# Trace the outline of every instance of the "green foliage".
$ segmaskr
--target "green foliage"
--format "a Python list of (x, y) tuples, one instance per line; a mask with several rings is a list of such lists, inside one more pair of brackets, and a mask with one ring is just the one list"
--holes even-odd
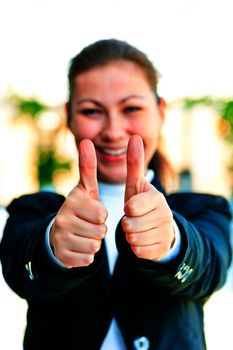
[(11, 97), (11, 101), (15, 108), (16, 108), (18, 115), (27, 115), (31, 117), (32, 119), (36, 119), (40, 114), (48, 110), (48, 106), (38, 100), (34, 98), (25, 98), (15, 95)]
[(224, 120), (226, 120), (228, 124), (229, 130), (229, 131), (226, 135), (226, 140), (232, 144), (233, 146), (233, 101), (227, 101), (224, 105), (222, 109), (221, 114)]
[(40, 185), (40, 187), (53, 183), (53, 177), (55, 172), (59, 170), (70, 170), (71, 166), (71, 165), (69, 161), (62, 161), (57, 157), (56, 153), (53, 149), (49, 149), (47, 150), (41, 150), (39, 151), (38, 164), (38, 177)]
[(183, 102), (183, 108), (187, 110), (191, 109), (197, 106), (198, 105), (212, 106), (216, 103), (214, 99), (208, 96), (204, 96), (204, 97), (194, 99), (190, 98), (185, 98)]
[(185, 98), (183, 101), (183, 107), (186, 111), (187, 110), (191, 109), (199, 105), (208, 106), (218, 111), (222, 110), (225, 105), (225, 101), (222, 99), (218, 99), (208, 96), (202, 96), (204, 97), (196, 98), (197, 99), (189, 98)]
[(199, 105), (209, 106), (210, 107), (216, 110), (225, 122), (224, 129), (221, 135), (225, 140), (228, 143), (230, 151), (229, 162), (228, 167), (227, 167), (232, 177), (233, 169), (233, 100), (221, 99), (214, 99), (210, 97), (206, 96), (207, 97), (202, 97), (198, 99), (192, 99), (188, 98), (184, 99), (183, 104), (183, 108), (187, 110), (191, 109)]
[(185, 98), (183, 102), (183, 109), (188, 110), (200, 105), (208, 106), (216, 110), (221, 116), (228, 124), (228, 132), (225, 136), (225, 139), (231, 143), (233, 146), (233, 100), (220, 99), (214, 98), (207, 96), (203, 96), (205, 97), (197, 98), (198, 99)]
[(224, 105), (222, 112), (222, 117), (229, 122), (233, 127), (233, 101), (227, 101)]
[(42, 112), (46, 111), (46, 106), (45, 106), (39, 102), (33, 99), (29, 100), (26, 100), (22, 101), (21, 100), (18, 107), (21, 112), (31, 116), (34, 118), (35, 118)]
[(37, 132), (39, 136), (38, 153), (38, 158), (37, 169), (38, 179), (40, 187), (47, 186), (48, 184), (52, 185), (55, 172), (61, 170), (66, 171), (70, 170), (71, 166), (71, 162), (68, 160), (64, 161), (57, 153), (55, 149), (56, 140), (59, 135), (59, 133), (62, 129), (62, 124), (56, 128), (58, 129), (52, 131), (49, 135), (41, 128), (37, 122), (37, 120), (41, 115), (43, 113), (50, 110), (51, 108), (37, 99), (32, 97), (26, 98), (19, 96), (13, 93), (9, 98), (10, 104), (14, 107), (15, 111), (15, 116), (17, 119), (25, 116), (26, 115), (30, 117), (35, 127), (35, 132)]

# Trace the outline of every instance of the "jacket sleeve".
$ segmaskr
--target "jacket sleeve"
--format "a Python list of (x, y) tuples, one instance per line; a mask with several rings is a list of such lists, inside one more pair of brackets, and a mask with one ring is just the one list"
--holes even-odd
[(45, 248), (45, 239), (46, 229), (52, 219), (56, 214), (64, 200), (64, 197), (54, 193), (44, 192), (39, 192), (38, 194), (26, 195), (12, 201), (8, 207), (9, 216), (4, 231), (0, 247), (0, 255), (2, 266), (3, 275), (8, 285), (20, 296), (27, 299), (40, 297), (47, 298), (51, 298), (62, 295), (71, 289), (82, 283), (96, 273), (103, 259), (103, 248), (96, 254), (94, 262), (90, 265), (86, 267), (67, 269), (58, 265), (49, 257)]
[(222, 286), (225, 282), (227, 274), (227, 270), (231, 261), (230, 228), (231, 218), (231, 212), (229, 203), (223, 197), (219, 196), (189, 193), (179, 193), (168, 196), (167, 200), (173, 212), (173, 216), (180, 230), (182, 243), (180, 254), (173, 260), (166, 263), (158, 263), (144, 259), (140, 259), (135, 256), (126, 240), (120, 222), (117, 228), (117, 244), (120, 257), (124, 264), (138, 273), (139, 278), (146, 279), (164, 289), (164, 292), (180, 297), (191, 298), (198, 298), (207, 297)]

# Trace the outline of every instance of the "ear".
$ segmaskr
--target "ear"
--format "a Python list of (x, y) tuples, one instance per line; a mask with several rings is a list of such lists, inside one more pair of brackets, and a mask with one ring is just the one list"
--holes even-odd
[(161, 124), (163, 124), (165, 119), (165, 112), (167, 105), (167, 104), (164, 98), (160, 97), (159, 99), (158, 108), (161, 118)]
[(69, 102), (68, 101), (64, 104), (64, 108), (66, 115), (68, 114), (69, 106)]

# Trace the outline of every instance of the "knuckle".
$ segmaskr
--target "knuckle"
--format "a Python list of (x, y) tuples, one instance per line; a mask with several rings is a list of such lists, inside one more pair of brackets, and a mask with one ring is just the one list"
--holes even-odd
[(125, 214), (128, 216), (137, 216), (139, 213), (139, 209), (137, 203), (134, 201), (129, 200), (126, 204), (124, 210), (125, 210)]
[(93, 240), (90, 244), (89, 250), (91, 254), (95, 254), (100, 248), (100, 241), (96, 240)]
[(56, 230), (54, 230), (52, 238), (53, 244), (53, 245), (57, 247), (57, 249), (63, 249), (67, 243), (68, 243), (70, 239), (69, 234), (67, 234), (67, 230), (64, 229), (64, 225), (62, 223), (61, 226), (56, 227)]
[(137, 243), (137, 239), (135, 235), (134, 234), (126, 233), (126, 239), (129, 244), (136, 245)]
[(74, 201), (72, 196), (68, 196), (65, 201), (65, 205), (68, 210), (69, 210), (73, 209), (74, 205)]
[(87, 254), (82, 260), (83, 266), (88, 266), (93, 263), (94, 259), (94, 255), (92, 254)]
[(130, 226), (129, 219), (126, 217), (125, 216), (122, 220), (122, 226), (124, 231), (126, 232), (130, 231)]
[(101, 225), (97, 225), (95, 229), (95, 238), (99, 240), (103, 239), (105, 235), (107, 230), (107, 226), (104, 224), (99, 224)]
[(55, 227), (56, 225), (57, 229), (61, 229), (66, 225), (66, 221), (67, 221), (66, 217), (62, 215), (58, 215), (55, 220)]
[(144, 258), (144, 253), (142, 248), (138, 246), (132, 245), (131, 248), (136, 256), (139, 258)]
[(96, 222), (100, 224), (104, 223), (107, 217), (107, 210), (102, 206), (97, 206), (95, 209), (95, 216)]
[(64, 250), (58, 249), (59, 250), (55, 251), (55, 255), (59, 261), (60, 260), (63, 264), (67, 265), (69, 264), (69, 260), (67, 254)]
[(106, 234), (107, 232), (107, 228), (108, 229), (106, 224), (103, 224), (103, 232), (102, 230), (103, 234), (103, 238)]

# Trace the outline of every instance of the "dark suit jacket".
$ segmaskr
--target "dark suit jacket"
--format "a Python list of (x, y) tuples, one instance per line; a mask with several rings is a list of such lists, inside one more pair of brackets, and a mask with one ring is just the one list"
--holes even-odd
[[(162, 264), (137, 258), (130, 249), (120, 223), (116, 231), (116, 240), (119, 253), (113, 276), (110, 278), (104, 242), (91, 266), (81, 268), (65, 269), (57, 265), (49, 258), (45, 249), (45, 232), (48, 225), (64, 201), (64, 197), (55, 193), (41, 192), (36, 194), (23, 196), (13, 201), (8, 208), (10, 214), (1, 243), (0, 251), (4, 277), (9, 285), (18, 295), (27, 300), (28, 304), (27, 324), (24, 342), (24, 350), (96, 350), (100, 348), (113, 316), (115, 317), (121, 330), (128, 349), (175, 350), (205, 350), (205, 342), (203, 328), (203, 306), (208, 297), (225, 283), (226, 272), (231, 260), (230, 233), (230, 224), (231, 216), (228, 202), (222, 197), (210, 195), (186, 193), (178, 193), (167, 196), (167, 200), (173, 211), (174, 218), (180, 229), (182, 241), (181, 251), (178, 257), (172, 261)], [(163, 191), (156, 182), (156, 187)]]

